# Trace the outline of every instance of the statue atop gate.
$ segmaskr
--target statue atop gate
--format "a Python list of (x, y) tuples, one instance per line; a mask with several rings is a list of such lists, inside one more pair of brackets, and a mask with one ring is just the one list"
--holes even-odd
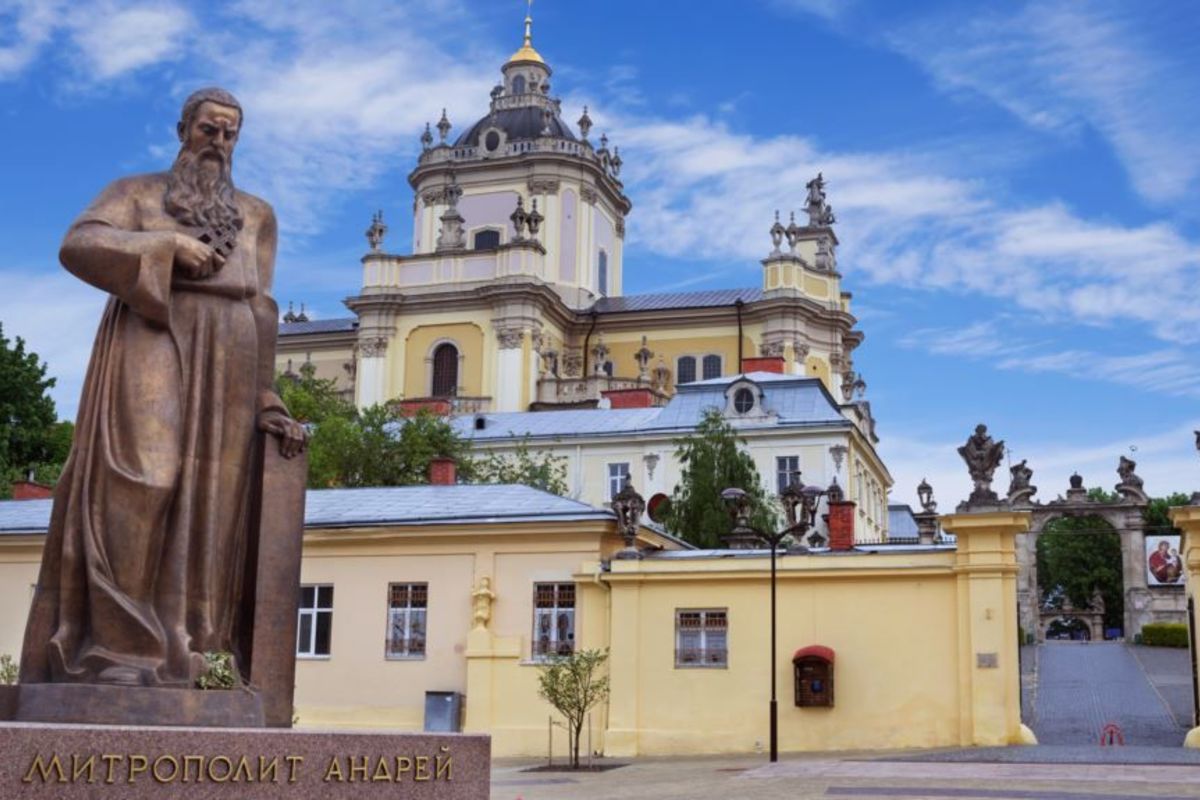
[(1003, 459), (1005, 450), (1004, 441), (995, 442), (988, 434), (986, 425), (978, 424), (974, 433), (958, 451), (965, 462), (974, 484), (974, 490), (966, 502), (960, 505), (960, 510), (965, 510), (975, 506), (996, 506), (1001, 504), (1001, 499), (991, 487), (995, 471)]

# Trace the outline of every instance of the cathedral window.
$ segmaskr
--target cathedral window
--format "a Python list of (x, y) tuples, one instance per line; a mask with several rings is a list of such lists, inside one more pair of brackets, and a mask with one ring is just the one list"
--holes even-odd
[(486, 250), (497, 249), (500, 245), (500, 231), (493, 229), (484, 229), (474, 233), (473, 237), (472, 246), (474, 250)]
[(691, 356), (682, 356), (677, 361), (677, 384), (682, 384), (696, 381), (696, 359)]
[(702, 363), (702, 376), (704, 380), (708, 380), (721, 377), (722, 373), (722, 360), (720, 355), (711, 354), (704, 356)]
[(448, 397), (457, 395), (458, 377), (458, 366), (459, 356), (457, 348), (453, 344), (444, 343), (437, 346), (433, 354), (433, 365), (431, 395), (435, 397)]
[(617, 462), (607, 464), (607, 478), (608, 500), (610, 501), (621, 491), (625, 484), (626, 480), (630, 474), (630, 464), (627, 462)]
[(606, 251), (600, 250), (598, 256), (597, 285), (598, 294), (602, 296), (607, 296), (608, 292), (608, 261)]
[(526, 93), (526, 81), (525, 77), (521, 75), (518, 75), (513, 78), (512, 85), (512, 90), (514, 94), (522, 94)]
[(736, 413), (744, 415), (750, 413), (753, 409), (755, 404), (753, 392), (749, 389), (744, 387), (738, 389), (734, 395), (733, 402)]

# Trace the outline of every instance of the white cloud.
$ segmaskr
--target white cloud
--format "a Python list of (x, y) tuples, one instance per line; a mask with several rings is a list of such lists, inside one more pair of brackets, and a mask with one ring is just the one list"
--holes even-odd
[(1178, 348), (1165, 348), (1121, 355), (1079, 348), (1060, 349), (1049, 340), (1038, 341), (1013, 335), (1019, 328), (1010, 318), (985, 320), (960, 328), (922, 328), (904, 335), (897, 341), (901, 346), (938, 355), (959, 357), (974, 361), (986, 361), (997, 369), (1030, 373), (1058, 374), (1087, 382), (1104, 382), (1141, 389), (1151, 386), (1154, 392), (1173, 396), (1200, 397), (1200, 378), (1194, 355)]
[(771, 0), (772, 4), (784, 10), (791, 11), (798, 11), (812, 14), (828, 20), (834, 20), (846, 13), (854, 4), (856, 0)]
[[(885, 34), (892, 47), (921, 65), (943, 89), (974, 93), (1000, 105), (1034, 128), (1070, 136), (1086, 125), (1107, 139), (1124, 165), (1137, 192), (1159, 203), (1182, 198), (1195, 189), (1200, 173), (1200, 145), (1194, 135), (1200, 116), (1194, 99), (1200, 92), (1200, 80), (1189, 66), (1153, 44), (1142, 28), (1148, 6), (1110, 2), (1078, 3), (1067, 0), (1037, 0), (1021, 10), (982, 11), (978, 8), (945, 13)], [(1193, 11), (1177, 4), (1173, 8), (1181, 23)]]
[(12, 77), (20, 73), (34, 60), (51, 38), (60, 21), (63, 3), (52, 0), (0, 0), (0, 80)]
[(882, 285), (933, 288), (1005, 300), (1032, 314), (1092, 325), (1133, 322), (1150, 328), (1157, 337), (1179, 343), (1200, 341), (1200, 246), (1164, 221), (1136, 226), (1084, 218), (1061, 203), (1011, 207), (990, 199), (987, 184), (958, 176), (961, 166), (951, 157), (908, 151), (874, 153), (827, 151), (811, 140), (791, 135), (760, 137), (732, 130), (722, 122), (700, 115), (684, 120), (651, 119), (600, 106), (592, 115), (604, 121), (625, 152), (626, 181), (638, 207), (630, 222), (630, 243), (659, 254), (710, 261), (738, 260), (751, 275), (769, 248), (767, 233), (774, 210), (799, 209), (805, 196), (805, 183), (820, 170), (826, 175), (830, 200), (838, 213), (843, 271)]
[(107, 80), (137, 69), (181, 56), (185, 35), (192, 24), (192, 17), (184, 8), (168, 3), (154, 3), (120, 5), (116, 3), (105, 3), (87, 8), (71, 17), (72, 38), (86, 62), (91, 80)]

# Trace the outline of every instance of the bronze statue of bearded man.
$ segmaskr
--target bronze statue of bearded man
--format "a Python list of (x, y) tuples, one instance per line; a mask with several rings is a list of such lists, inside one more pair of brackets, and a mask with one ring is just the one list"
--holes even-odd
[(21, 683), (67, 682), (190, 687), (204, 668), (204, 653), (244, 653), (247, 624), (240, 609), (246, 578), (247, 534), (252, 513), (256, 444), (260, 430), (275, 434), (284, 457), (301, 452), (307, 436), (273, 391), (277, 307), (271, 296), (277, 233), (274, 212), (265, 201), (236, 189), (231, 178), (232, 158), (244, 118), (240, 103), (224, 89), (204, 89), (186, 99), (178, 127), (181, 150), (170, 172), (125, 177), (109, 185), (69, 228), (59, 258), (71, 273), (111, 295), (97, 334), (80, 404), (73, 448), (55, 494), (50, 528), (23, 649)]

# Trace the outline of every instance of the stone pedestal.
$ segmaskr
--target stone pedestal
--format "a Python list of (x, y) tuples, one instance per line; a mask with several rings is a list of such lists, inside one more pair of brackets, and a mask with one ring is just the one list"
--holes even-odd
[(1015, 543), (1016, 535), (1028, 529), (1031, 515), (1027, 511), (991, 510), (950, 515), (942, 518), (942, 527), (957, 537), (957, 555), (954, 570), (958, 577), (959, 603), (959, 678), (962, 727), (960, 733), (963, 745), (988, 746), (1037, 743), (1032, 731), (1021, 723), (1016, 580), (1018, 573)]
[[(1200, 590), (1200, 504), (1171, 508), (1170, 513), (1173, 524), (1183, 531), (1181, 548), (1186, 576), (1186, 589), (1188, 596), (1193, 599), (1193, 618), (1189, 622), (1192, 631), (1200, 631), (1200, 599), (1196, 598)], [(1200, 749), (1200, 720), (1193, 720), (1194, 727), (1188, 732), (1184, 742), (1185, 747)], [(1197, 649), (1200, 644), (1194, 638), (1190, 643), (1193, 669), (1197, 661)]]
[(487, 800), (490, 781), (490, 739), (475, 735), (223, 729), (217, 728), (168, 728), (0, 723), (0, 797), (56, 800), (169, 798), (180, 797), (308, 800), (318, 798), (411, 798), (415, 800)]

